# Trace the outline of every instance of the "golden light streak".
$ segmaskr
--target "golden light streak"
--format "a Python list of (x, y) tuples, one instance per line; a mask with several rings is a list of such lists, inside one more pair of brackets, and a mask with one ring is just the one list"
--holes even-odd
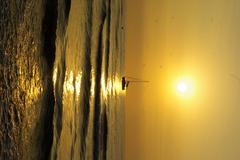
[(54, 68), (53, 75), (53, 80), (54, 86), (55, 86), (57, 78), (57, 70), (58, 72), (57, 68)]
[(91, 90), (90, 88), (91, 92), (91, 96), (93, 97), (95, 93), (95, 74), (93, 70), (91, 72)]
[(67, 70), (66, 72), (64, 86), (64, 92), (68, 92), (73, 93), (74, 92), (73, 77), (73, 73), (71, 70), (69, 74)]
[[(81, 71), (79, 75), (78, 73), (75, 80), (75, 84), (76, 94), (79, 95), (81, 90), (81, 81), (82, 77), (82, 73)], [(77, 97), (78, 97), (78, 96), (77, 95)]]
[(68, 93), (73, 94), (75, 90), (75, 94), (78, 95), (79, 95), (81, 90), (81, 86), (82, 72), (75, 74), (74, 75), (73, 71), (66, 71), (64, 85), (64, 93)]
[(103, 73), (101, 77), (101, 86), (104, 98), (106, 98), (108, 93), (108, 90), (105, 83), (105, 74)]

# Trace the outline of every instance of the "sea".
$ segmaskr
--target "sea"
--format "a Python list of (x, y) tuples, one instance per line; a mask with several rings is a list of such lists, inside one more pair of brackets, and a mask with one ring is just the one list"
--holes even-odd
[(49, 159), (60, 160), (124, 160), (124, 111), (125, 93), (122, 89), (122, 78), (124, 74), (124, 0), (0, 0), (0, 160), (45, 160)]

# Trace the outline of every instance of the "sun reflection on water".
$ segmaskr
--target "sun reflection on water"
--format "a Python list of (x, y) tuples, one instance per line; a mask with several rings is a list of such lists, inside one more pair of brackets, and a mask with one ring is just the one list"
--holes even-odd
[[(101, 86), (101, 90), (103, 98), (106, 99), (110, 96), (122, 95), (126, 93), (122, 89), (122, 84), (121, 79), (117, 76), (111, 77), (105, 78), (105, 73), (102, 73), (101, 80), (100, 79)], [(80, 94), (81, 88), (82, 72), (80, 72), (76, 74), (72, 71), (68, 71), (68, 69), (65, 74), (65, 78), (63, 88), (63, 93), (68, 95), (70, 94), (71, 95), (75, 94), (78, 100)], [(90, 92), (92, 97), (94, 96), (95, 92), (95, 73), (92, 69), (91, 74), (91, 85)], [(57, 68), (55, 68), (53, 74), (53, 80), (54, 86), (56, 85), (58, 78), (57, 76), (58, 72)]]
[[(73, 74), (75, 73), (73, 71), (69, 71), (67, 70), (65, 74), (65, 76), (63, 88), (63, 93), (66, 94), (72, 94), (70, 95), (75, 94), (77, 98), (77, 101), (80, 94), (81, 88), (81, 86), (82, 72), (77, 73)], [(57, 81), (57, 72), (58, 72), (57, 68), (55, 68), (53, 74), (53, 80), (54, 86), (56, 85)]]
[[(76, 79), (75, 79), (75, 89), (76, 89), (76, 93), (78, 95), (80, 94), (80, 90), (81, 90), (81, 79), (82, 79), (82, 72), (80, 72), (80, 74), (77, 74)], [(78, 96), (77, 97), (78, 97)]]
[(54, 68), (53, 75), (53, 83), (55, 87), (57, 76), (57, 70), (58, 72), (57, 68)]
[(66, 71), (64, 85), (64, 91), (62, 92), (67, 93), (65, 92), (73, 94), (74, 92), (74, 90), (73, 77), (74, 79), (73, 75), (73, 71), (67, 72), (69, 71)]
[(119, 76), (114, 76), (111, 80), (111, 77), (107, 79), (107, 82), (105, 79), (105, 74), (103, 73), (101, 78), (101, 82), (102, 92), (104, 98), (107, 99), (108, 96), (115, 96), (121, 94), (122, 94), (122, 85), (121, 80), (117, 77)]
[[(32, 70), (33, 71), (29, 72), (27, 67), (23, 64), (22, 63), (23, 59), (20, 60), (16, 62), (20, 65), (18, 72), (19, 77), (18, 78), (18, 84), (19, 88), (15, 87), (17, 88), (13, 88), (13, 93), (15, 93), (15, 97), (18, 95), (23, 98), (24, 96), (24, 100), (23, 104), (27, 107), (29, 107), (35, 104), (38, 100), (43, 91), (43, 84), (41, 80), (40, 70), (38, 66), (36, 65), (32, 65)], [(19, 93), (18, 88), (20, 91)], [(17, 102), (20, 103), (20, 102), (21, 101)], [(28, 77), (33, 77), (31, 78)]]
[(93, 97), (95, 93), (95, 73), (93, 69), (91, 72), (91, 89), (90, 90), (92, 98)]

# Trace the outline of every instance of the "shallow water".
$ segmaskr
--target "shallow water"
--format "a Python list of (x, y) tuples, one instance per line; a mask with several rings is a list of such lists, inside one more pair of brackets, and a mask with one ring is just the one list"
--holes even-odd
[(115, 1), (107, 0), (94, 1), (74, 0), (54, 0), (50, 1), (38, 0), (24, 0), (16, 2), (12, 0), (0, 0), (0, 58), (0, 114), (1, 118), (0, 129), (0, 159), (112, 159), (116, 160), (123, 159), (123, 145), (124, 93), (121, 89), (121, 78), (124, 74), (123, 33), (123, 2), (119, 0)]

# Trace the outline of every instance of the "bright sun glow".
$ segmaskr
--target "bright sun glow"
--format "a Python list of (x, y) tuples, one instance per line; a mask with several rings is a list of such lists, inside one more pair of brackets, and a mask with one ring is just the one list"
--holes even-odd
[(189, 77), (184, 77), (180, 78), (176, 81), (175, 86), (176, 93), (182, 97), (187, 98), (189, 98), (193, 96), (195, 91), (195, 86), (193, 82), (193, 79)]
[(177, 85), (177, 90), (182, 93), (186, 93), (188, 90), (188, 85), (184, 82), (179, 82)]

